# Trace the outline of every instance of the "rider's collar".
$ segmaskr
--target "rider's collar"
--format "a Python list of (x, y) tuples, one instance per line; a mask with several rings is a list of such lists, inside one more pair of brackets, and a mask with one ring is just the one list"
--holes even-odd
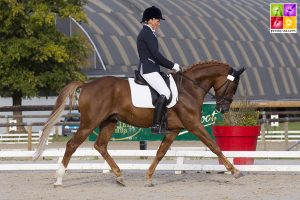
[(147, 24), (143, 24), (148, 27), (149, 27), (151, 31), (155, 34), (156, 33), (154, 29), (151, 29), (153, 28), (149, 25)]

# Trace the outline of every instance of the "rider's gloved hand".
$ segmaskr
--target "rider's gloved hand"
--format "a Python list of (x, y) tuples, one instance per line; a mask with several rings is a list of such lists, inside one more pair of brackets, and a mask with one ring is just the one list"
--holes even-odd
[(179, 64), (175, 63), (172, 69), (173, 70), (176, 72), (181, 71), (182, 71), (181, 66), (180, 68)]

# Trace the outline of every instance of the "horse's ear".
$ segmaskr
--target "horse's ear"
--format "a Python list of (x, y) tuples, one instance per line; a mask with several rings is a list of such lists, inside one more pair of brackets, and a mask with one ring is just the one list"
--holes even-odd
[(247, 69), (244, 67), (242, 68), (236, 72), (236, 75), (239, 76)]

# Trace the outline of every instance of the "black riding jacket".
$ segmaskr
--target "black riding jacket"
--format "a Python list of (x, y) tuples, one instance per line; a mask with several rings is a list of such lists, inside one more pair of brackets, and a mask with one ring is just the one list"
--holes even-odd
[(165, 58), (159, 51), (158, 41), (156, 37), (149, 26), (144, 25), (137, 38), (137, 48), (139, 56), (139, 70), (140, 72), (142, 66), (143, 75), (144, 74), (145, 74), (153, 72), (160, 72), (160, 65), (166, 68), (171, 69), (173, 68), (174, 64), (174, 63)]

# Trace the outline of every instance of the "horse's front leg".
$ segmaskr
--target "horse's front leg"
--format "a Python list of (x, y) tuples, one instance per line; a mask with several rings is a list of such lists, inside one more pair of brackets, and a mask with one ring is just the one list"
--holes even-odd
[(152, 182), (152, 177), (155, 170), (157, 166), (160, 161), (164, 156), (168, 150), (170, 146), (178, 134), (180, 130), (176, 130), (169, 133), (165, 136), (160, 145), (158, 150), (157, 151), (155, 159), (153, 161), (147, 171), (145, 187), (150, 187), (154, 186)]
[(189, 131), (197, 136), (213, 153), (215, 153), (222, 162), (228, 171), (230, 171), (232, 175), (233, 174), (235, 178), (238, 178), (244, 175), (237, 169), (234, 166), (224, 155), (217, 144), (216, 144), (205, 129), (201, 123), (199, 125), (198, 123), (195, 129), (188, 129)]

